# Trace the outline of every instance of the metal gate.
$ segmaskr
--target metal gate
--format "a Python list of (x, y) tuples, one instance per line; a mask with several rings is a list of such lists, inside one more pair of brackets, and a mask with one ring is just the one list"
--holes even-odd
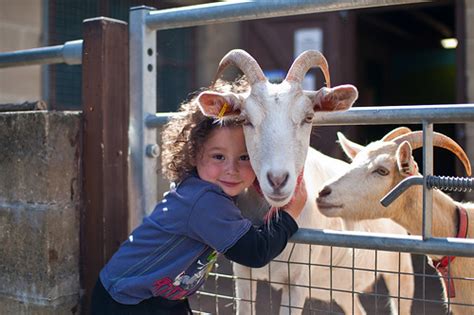
[[(359, 298), (368, 313), (384, 314), (389, 312), (387, 305), (387, 290), (382, 282), (377, 280), (380, 274), (389, 274), (401, 278), (402, 270), (386, 270), (377, 263), (379, 255), (384, 252), (411, 253), (422, 262), (423, 269), (415, 271), (414, 275), (420, 288), (415, 296), (403, 296), (400, 281), (398, 292), (389, 294), (399, 305), (404, 301), (413, 301), (412, 313), (444, 313), (451, 305), (444, 305), (439, 292), (431, 296), (426, 291), (427, 283), (440, 283), (439, 276), (426, 268), (424, 254), (450, 255), (474, 257), (474, 241), (431, 237), (432, 190), (426, 185), (429, 175), (423, 179), (424, 208), (423, 236), (401, 236), (340, 231), (301, 229), (293, 237), (289, 246), (305, 246), (312, 252), (322, 247), (329, 251), (327, 264), (314, 264), (311, 260), (289, 263), (285, 260), (272, 262), (286, 265), (288, 281), (284, 283), (272, 283), (272, 264), (266, 271), (268, 276), (266, 281), (258, 281), (252, 276), (236, 278), (230, 263), (223, 259), (219, 261), (205, 286), (193, 300), (192, 304), (196, 312), (227, 314), (234, 314), (237, 303), (235, 295), (235, 283), (240, 280), (256, 283), (255, 287), (249, 286), (250, 291), (256, 288), (257, 306), (256, 310), (259, 314), (277, 313), (284, 299), (291, 301), (292, 297), (282, 297), (279, 291), (271, 288), (294, 285), (310, 292), (302, 310), (298, 307), (287, 307), (288, 313), (321, 314), (341, 313), (341, 308), (335, 303), (326, 303), (321, 300), (332, 301), (336, 295), (342, 294), (352, 302), (352, 313), (358, 313), (353, 301)], [(166, 121), (171, 113), (156, 114), (156, 30), (283, 16), (423, 2), (428, 1), (390, 0), (345, 1), (329, 0), (325, 1), (268, 1), (215, 3), (204, 5), (156, 11), (148, 7), (132, 8), (130, 14), (130, 105), (129, 149), (130, 157), (129, 200), (131, 209), (151, 209), (158, 200), (159, 179), (147, 177), (156, 170), (156, 158), (159, 153), (156, 129)], [(354, 108), (346, 112), (323, 114), (316, 118), (315, 125), (418, 124), (422, 124), (424, 133), (423, 174), (432, 174), (433, 162), (432, 148), (433, 124), (474, 122), (474, 104), (453, 104), (449, 105), (378, 107)], [(26, 61), (31, 64), (67, 62), (72, 63), (80, 62), (81, 41), (69, 42), (62, 46), (31, 51), (25, 54), (0, 54), (0, 63), (14, 66)], [(360, 250), (371, 250), (375, 269), (358, 268), (354, 263), (342, 266), (338, 265), (333, 254), (341, 248), (349, 251), (354, 258)], [(308, 275), (315, 271), (328, 276), (328, 284), (297, 283), (293, 284), (291, 280), (294, 275), (291, 270), (294, 265), (303, 266), (308, 269)], [(343, 290), (333, 286), (332, 274), (338, 270), (347, 271), (347, 279), (353, 284), (350, 290)], [(358, 272), (365, 272), (367, 277), (373, 277), (374, 286), (367, 292), (355, 289), (354, 281)], [(130, 213), (132, 225), (140, 220), (145, 213), (137, 211)], [(474, 312), (474, 305), (467, 305), (466, 314)]]

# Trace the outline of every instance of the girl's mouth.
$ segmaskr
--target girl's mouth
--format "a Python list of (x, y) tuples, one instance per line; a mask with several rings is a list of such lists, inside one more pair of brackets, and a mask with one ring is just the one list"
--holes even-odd
[(241, 183), (239, 182), (235, 182), (221, 181), (223, 180), (219, 181), (224, 185), (230, 187), (235, 187), (239, 185)]

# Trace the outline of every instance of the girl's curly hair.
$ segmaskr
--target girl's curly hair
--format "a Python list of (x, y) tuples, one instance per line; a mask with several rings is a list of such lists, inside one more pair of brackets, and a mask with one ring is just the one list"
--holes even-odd
[[(203, 115), (196, 101), (198, 93), (194, 93), (191, 99), (181, 104), (177, 115), (174, 115), (164, 127), (162, 134), (162, 151), (161, 155), (162, 173), (169, 180), (175, 182), (180, 182), (194, 170), (194, 162), (201, 147), (204, 143), (212, 130), (223, 126), (234, 126), (241, 125), (242, 121), (238, 118), (225, 120), (220, 122), (213, 118), (207, 117)], [(249, 86), (244, 76), (233, 82), (229, 82), (222, 80), (218, 80), (210, 90), (221, 92), (245, 93), (249, 90)]]

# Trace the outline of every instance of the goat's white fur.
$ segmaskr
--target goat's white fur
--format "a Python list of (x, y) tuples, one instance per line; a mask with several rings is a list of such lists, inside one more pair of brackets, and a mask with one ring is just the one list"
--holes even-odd
[[(342, 85), (332, 88), (324, 87), (317, 91), (304, 91), (296, 78), (304, 73), (292, 71), (294, 64), (300, 65), (303, 60), (298, 57), (292, 66), (286, 79), (279, 84), (274, 84), (263, 78), (263, 73), (254, 60), (246, 52), (238, 50), (238, 59), (247, 61), (241, 64), (252, 78), (249, 82), (253, 82), (249, 91), (241, 94), (204, 91), (196, 99), (205, 115), (222, 118), (220, 114), (224, 104), (230, 105), (231, 111), (224, 111), (226, 115), (239, 115), (248, 122), (244, 127), (244, 133), (250, 160), (265, 198), (272, 206), (281, 207), (288, 203), (294, 192), (298, 177), (304, 166), (304, 177), (308, 193), (308, 200), (303, 211), (297, 221), (300, 227), (341, 230), (350, 229), (365, 231), (404, 233), (403, 229), (388, 220), (381, 220), (369, 223), (325, 218), (319, 212), (315, 203), (316, 194), (324, 181), (348, 167), (345, 162), (331, 158), (309, 148), (312, 118), (319, 111), (332, 111), (345, 110), (351, 107), (357, 97), (357, 90), (351, 85)], [(270, 273), (272, 281), (308, 285), (309, 275), (308, 267), (303, 265), (272, 262), (266, 268), (252, 269), (235, 264), (235, 273), (239, 278), (237, 282), (237, 298), (249, 299), (248, 292), (252, 292), (255, 299), (255, 289), (250, 290), (245, 286), (246, 280), (239, 279), (251, 275), (252, 279), (268, 279)], [(289, 244), (276, 260), (321, 263), (329, 264), (330, 247), (312, 246), (310, 259), (310, 246)], [(329, 290), (326, 295), (295, 286), (275, 285), (283, 288), (282, 304), (302, 308), (306, 298), (310, 296), (329, 301)], [(411, 273), (412, 268), (410, 255), (402, 254), (400, 270), (398, 270), (399, 257), (397, 253), (379, 253), (377, 268)], [(333, 269), (333, 289), (351, 289), (351, 270)], [(333, 248), (333, 265), (352, 266), (352, 249)], [(356, 267), (373, 268), (374, 259), (371, 251), (355, 250)], [(351, 293), (342, 295), (334, 290), (332, 296), (348, 315), (352, 313)], [(311, 275), (311, 285), (316, 286), (325, 286), (329, 288), (329, 272), (313, 271)], [(374, 276), (361, 275), (356, 271), (354, 290), (364, 290), (375, 282)], [(413, 278), (407, 279), (402, 275), (401, 293), (406, 297), (412, 298), (414, 289)], [(398, 276), (386, 277), (391, 296), (398, 296)], [(248, 303), (240, 302), (237, 306), (239, 314), (251, 314)], [(354, 299), (354, 314), (365, 314), (358, 299)], [(403, 300), (400, 309), (402, 314), (407, 314), (412, 301)], [(281, 307), (281, 313), (301, 314), (301, 310)], [(286, 179), (277, 187), (271, 184), (270, 177)], [(255, 197), (250, 203), (249, 208), (254, 210), (258, 203)], [(301, 56), (318, 55), (304, 52)], [(255, 65), (255, 69), (248, 69), (250, 63)], [(291, 280), (286, 274), (290, 267)]]
[[(389, 218), (406, 228), (411, 234), (420, 235), (422, 226), (422, 186), (412, 186), (389, 206), (385, 208), (380, 203), (380, 199), (408, 175), (399, 165), (407, 165), (411, 172), (418, 174), (416, 163), (412, 155), (412, 150), (408, 142), (398, 144), (392, 141), (376, 141), (364, 147), (348, 140), (343, 134), (339, 134), (339, 141), (345, 153), (352, 159), (352, 163), (345, 173), (327, 182), (318, 199), (318, 204), (324, 215), (331, 217), (339, 217), (354, 220)], [(468, 230), (468, 237), (473, 238), (472, 226), (474, 228), (474, 204), (456, 202), (448, 195), (438, 190), (433, 190), (433, 219), (432, 226), (433, 236), (440, 237), (455, 237), (457, 233), (457, 217), (456, 206), (461, 205), (467, 210), (469, 217)], [(471, 278), (468, 280), (454, 279), (456, 297), (450, 299), (450, 303), (463, 303), (474, 305), (474, 258), (457, 257), (450, 265), (451, 277)], [(474, 310), (474, 306), (469, 307), (453, 304), (451, 308), (454, 314), (471, 314)], [(448, 301), (443, 281), (444, 294), (443, 298)], [(439, 256), (430, 256), (434, 259), (439, 259)]]
[[(283, 252), (273, 261), (263, 268), (253, 269), (234, 263), (234, 274), (238, 277), (236, 281), (237, 297), (247, 301), (256, 301), (256, 280), (271, 280), (273, 288), (282, 289), (282, 298), (280, 314), (300, 314), (306, 298), (314, 298), (328, 302), (330, 301), (330, 288), (332, 291), (332, 298), (342, 309), (347, 314), (366, 314), (357, 296), (353, 301), (351, 293), (341, 293), (335, 290), (363, 292), (369, 290), (375, 281), (375, 272), (354, 271), (354, 287), (352, 283), (352, 270), (332, 268), (332, 284), (330, 284), (330, 269), (316, 266), (331, 264), (335, 267), (361, 268), (369, 270), (377, 270), (377, 275), (385, 280), (390, 296), (398, 296), (400, 282), (400, 306), (396, 299), (392, 299), (391, 306), (392, 314), (409, 314), (411, 307), (414, 290), (413, 268), (410, 255), (405, 253), (400, 254), (391, 252), (377, 252), (377, 268), (375, 268), (375, 252), (370, 250), (351, 249), (336, 247), (332, 249), (326, 246), (313, 246), (289, 243)], [(308, 200), (297, 222), (300, 227), (318, 229), (347, 230), (401, 234), (406, 234), (406, 230), (389, 220), (355, 221), (324, 217), (319, 211), (315, 202), (318, 193), (325, 181), (340, 174), (348, 169), (348, 164), (340, 160), (332, 158), (310, 148), (306, 159), (304, 176), (308, 194)], [(262, 218), (262, 214), (255, 214), (256, 205), (263, 202), (253, 195), (249, 198), (245, 196), (238, 198), (239, 205), (245, 216)], [(255, 314), (255, 309), (247, 302), (237, 302), (237, 314)], [(307, 290), (309, 278), (313, 287), (328, 288), (328, 290)], [(312, 264), (310, 278), (308, 266), (302, 264)], [(252, 284), (248, 281), (242, 279), (253, 279)], [(399, 280), (397, 273), (402, 273)], [(287, 305), (294, 307), (290, 310)], [(354, 267), (352, 264), (354, 255)], [(383, 273), (387, 271), (393, 273)]]

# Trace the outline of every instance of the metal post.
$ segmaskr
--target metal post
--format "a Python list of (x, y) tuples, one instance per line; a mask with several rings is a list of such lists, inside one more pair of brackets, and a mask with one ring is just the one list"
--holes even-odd
[(129, 147), (130, 162), (129, 167), (129, 201), (130, 205), (129, 222), (129, 229), (131, 230), (140, 223), (143, 216), (152, 211), (157, 201), (158, 193), (157, 159), (146, 155), (147, 149), (150, 155), (154, 155), (157, 138), (156, 129), (147, 128), (145, 124), (147, 116), (156, 114), (156, 100), (156, 32), (149, 29), (146, 25), (145, 20), (150, 11), (156, 8), (141, 6), (131, 8), (130, 13), (130, 106)]
[(425, 120), (423, 122), (423, 189), (423, 223), (422, 232), (423, 240), (431, 238), (432, 234), (432, 219), (433, 197), (433, 191), (428, 187), (427, 182), (428, 176), (433, 176), (433, 124)]

